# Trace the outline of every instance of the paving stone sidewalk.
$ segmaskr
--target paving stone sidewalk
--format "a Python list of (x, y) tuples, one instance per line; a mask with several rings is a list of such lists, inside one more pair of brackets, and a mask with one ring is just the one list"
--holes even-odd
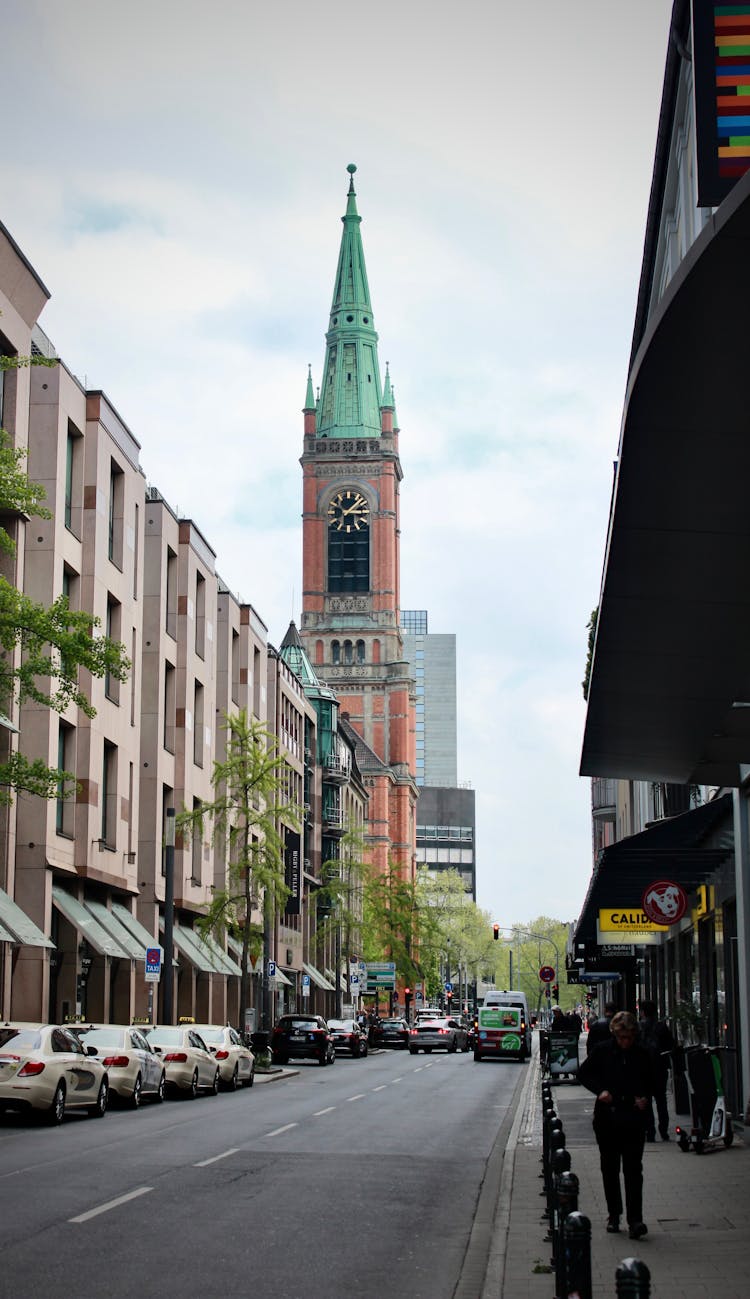
[[(675, 1141), (647, 1143), (644, 1152), (644, 1215), (650, 1234), (639, 1242), (630, 1241), (626, 1230), (615, 1236), (605, 1233), (606, 1213), (597, 1150), (591, 1126), (594, 1097), (577, 1083), (559, 1082), (553, 1089), (556, 1111), (562, 1121), (573, 1171), (580, 1181), (579, 1208), (592, 1222), (592, 1299), (616, 1297), (615, 1270), (628, 1256), (642, 1259), (651, 1271), (651, 1299), (747, 1299), (750, 1294), (750, 1243), (748, 1239), (748, 1218), (750, 1211), (750, 1135), (736, 1137), (733, 1147), (703, 1154), (682, 1153)], [(505, 1159), (512, 1162), (510, 1201), (503, 1216), (507, 1219), (501, 1288), (485, 1289), (483, 1299), (554, 1299), (555, 1273), (534, 1270), (550, 1266), (550, 1244), (544, 1241), (547, 1223), (540, 1220), (545, 1203), (541, 1193), (541, 1091), (538, 1056), (534, 1056), (521, 1104), (523, 1108)]]

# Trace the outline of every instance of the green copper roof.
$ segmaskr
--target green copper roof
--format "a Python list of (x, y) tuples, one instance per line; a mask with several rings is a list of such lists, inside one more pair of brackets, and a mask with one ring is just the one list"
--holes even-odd
[(292, 620), (280, 647), (280, 657), (297, 676), (302, 683), (306, 696), (311, 699), (329, 699), (337, 701), (337, 696), (328, 686), (319, 680), (305, 650), (294, 622)]
[(313, 390), (313, 385), (311, 371), (311, 367), (309, 364), (308, 369), (308, 375), (304, 411), (316, 411), (316, 401)]
[(328, 331), (326, 335), (326, 352), (317, 419), (317, 435), (340, 437), (378, 437), (381, 432), (381, 387), (377, 350), (378, 335), (375, 330), (360, 230), (361, 219), (357, 210), (353, 176), (357, 166), (349, 163), (350, 180), (346, 213), (342, 219), (343, 230)]

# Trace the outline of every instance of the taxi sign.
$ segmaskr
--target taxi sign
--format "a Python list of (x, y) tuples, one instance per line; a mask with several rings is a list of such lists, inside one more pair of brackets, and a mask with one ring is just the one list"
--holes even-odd
[(145, 980), (149, 982), (159, 981), (160, 977), (163, 957), (163, 950), (160, 946), (155, 945), (145, 948)]

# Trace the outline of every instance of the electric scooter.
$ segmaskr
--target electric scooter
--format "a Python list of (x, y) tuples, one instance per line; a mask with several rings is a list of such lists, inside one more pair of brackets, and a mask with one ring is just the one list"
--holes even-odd
[(686, 1048), (686, 1073), (690, 1098), (692, 1125), (689, 1130), (681, 1126), (676, 1127), (677, 1141), (682, 1152), (687, 1153), (692, 1148), (698, 1155), (722, 1145), (728, 1148), (733, 1144), (734, 1134), (732, 1117), (726, 1107), (721, 1060), (718, 1047), (695, 1046)]

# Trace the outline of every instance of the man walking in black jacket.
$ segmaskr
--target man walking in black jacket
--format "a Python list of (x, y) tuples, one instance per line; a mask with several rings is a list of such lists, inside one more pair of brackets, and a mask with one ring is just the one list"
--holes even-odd
[(642, 1159), (647, 1121), (654, 1089), (653, 1066), (649, 1051), (638, 1043), (638, 1026), (635, 1016), (627, 1012), (619, 1012), (611, 1018), (611, 1039), (596, 1047), (579, 1068), (579, 1081), (596, 1096), (593, 1125), (600, 1154), (600, 1163), (608, 1214), (607, 1231), (617, 1233), (622, 1212), (621, 1167), (625, 1186), (625, 1203), (630, 1239), (638, 1239), (647, 1234), (642, 1211)]

